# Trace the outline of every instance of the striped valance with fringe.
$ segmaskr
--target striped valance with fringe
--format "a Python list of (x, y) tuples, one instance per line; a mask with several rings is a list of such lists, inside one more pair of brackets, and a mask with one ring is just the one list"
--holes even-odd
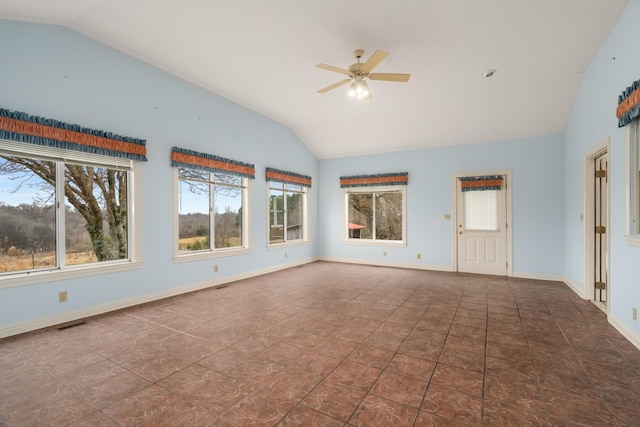
[(408, 172), (403, 172), (401, 173), (392, 173), (369, 175), (346, 176), (340, 177), (340, 188), (358, 187), (377, 186), (402, 185), (408, 185)]
[(468, 177), (464, 177), (460, 178), (461, 184), (461, 188), (462, 192), (473, 191), (477, 191), (500, 190), (503, 182), (503, 177), (498, 175), (499, 176), (486, 176)]
[(224, 158), (217, 156), (177, 147), (173, 147), (171, 155), (172, 166), (193, 169), (202, 170), (216, 173), (222, 173), (249, 178), (255, 179), (255, 170), (254, 165)]
[(634, 119), (640, 117), (640, 80), (633, 82), (631, 86), (627, 87), (625, 91), (618, 97), (618, 106), (616, 111), (616, 115), (619, 120), (618, 127), (624, 127)]
[(11, 111), (0, 108), (0, 139), (26, 143), (49, 147), (79, 151), (88, 153), (135, 160), (146, 161), (146, 140), (138, 139), (118, 135), (108, 132), (86, 128), (77, 125), (37, 116), (31, 116), (22, 112)]
[(265, 174), (266, 181), (279, 182), (289, 184), (298, 185), (310, 188), (312, 185), (312, 178), (309, 176), (299, 174), (287, 171), (285, 171), (273, 168), (267, 167)]

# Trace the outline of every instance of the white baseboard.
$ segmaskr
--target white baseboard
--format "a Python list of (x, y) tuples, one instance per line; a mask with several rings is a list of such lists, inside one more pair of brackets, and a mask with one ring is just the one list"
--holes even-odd
[(453, 268), (450, 266), (424, 265), (409, 263), (404, 263), (384, 262), (368, 260), (327, 257), (319, 257), (318, 260), (323, 261), (345, 263), (351, 264), (368, 265), (401, 268), (425, 270), (448, 272), (453, 272)]
[(150, 294), (143, 295), (136, 297), (69, 312), (0, 327), (0, 338), (3, 338), (39, 329), (62, 324), (134, 306), (159, 300), (183, 294), (217, 286), (236, 281), (270, 273), (289, 268), (310, 263), (318, 260), (317, 257), (305, 260), (287, 263), (276, 266), (221, 278), (193, 284)]
[(584, 290), (583, 288), (578, 286), (569, 280), (565, 278), (562, 281), (579, 296), (583, 299), (587, 299), (585, 295)]
[(640, 335), (639, 335), (629, 328), (616, 317), (609, 313), (608, 318), (609, 323), (613, 326), (626, 338), (635, 346), (640, 350)]
[(563, 276), (550, 275), (531, 273), (513, 272), (511, 277), (517, 278), (537, 280), (550, 281), (557, 281), (561, 282), (565, 281)]

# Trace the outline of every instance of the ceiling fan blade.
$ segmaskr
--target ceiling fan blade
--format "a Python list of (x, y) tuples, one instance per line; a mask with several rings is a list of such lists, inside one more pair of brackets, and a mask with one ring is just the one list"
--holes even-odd
[(376, 50), (372, 56), (362, 65), (361, 70), (364, 73), (368, 73), (384, 59), (389, 53), (383, 50)]
[(410, 74), (394, 73), (372, 73), (368, 75), (370, 80), (390, 81), (399, 82), (406, 82), (410, 79)]
[(337, 72), (351, 77), (352, 73), (348, 70), (337, 67), (330, 65), (321, 63), (316, 65), (317, 68), (320, 68), (325, 70)]
[(317, 91), (319, 93), (325, 93), (329, 91), (345, 84), (351, 81), (351, 79), (346, 79), (341, 81), (324, 88)]

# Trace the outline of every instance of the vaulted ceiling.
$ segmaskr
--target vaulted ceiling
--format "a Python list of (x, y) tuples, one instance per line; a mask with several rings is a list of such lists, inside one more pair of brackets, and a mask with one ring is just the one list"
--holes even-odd
[[(629, 0), (321, 0), (0, 0), (0, 18), (63, 25), (290, 126), (319, 159), (557, 134), (564, 131), (584, 71)], [(364, 49), (363, 61), (380, 48), (390, 53), (373, 71), (381, 73), (411, 73), (408, 83), (368, 81), (373, 97), (365, 101), (348, 97), (348, 84), (320, 95), (317, 90), (347, 78), (343, 75), (314, 67), (320, 62), (347, 69), (355, 61), (353, 50)], [(489, 68), (497, 71), (489, 79), (483, 75)]]

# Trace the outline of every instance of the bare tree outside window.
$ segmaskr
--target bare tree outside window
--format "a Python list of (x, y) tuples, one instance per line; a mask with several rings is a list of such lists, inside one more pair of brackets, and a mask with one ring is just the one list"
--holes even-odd
[[(128, 198), (127, 171), (109, 168), (42, 160), (36, 158), (1, 155), (0, 160), (0, 210), (3, 220), (0, 224), (0, 253), (3, 257), (2, 271), (19, 271), (58, 266), (57, 239), (65, 238), (65, 265), (74, 265), (128, 258)], [(63, 230), (64, 236), (56, 236), (56, 179), (58, 166), (64, 168), (64, 195), (65, 223), (58, 230)]]
[(392, 241), (401, 241), (403, 237), (403, 195), (402, 191), (366, 192), (359, 191), (348, 193), (348, 222), (347, 226), (350, 231), (349, 237), (353, 238)]
[(243, 211), (243, 178), (232, 175), (184, 168), (179, 170), (179, 252), (188, 252), (243, 247), (243, 223), (242, 219)]

